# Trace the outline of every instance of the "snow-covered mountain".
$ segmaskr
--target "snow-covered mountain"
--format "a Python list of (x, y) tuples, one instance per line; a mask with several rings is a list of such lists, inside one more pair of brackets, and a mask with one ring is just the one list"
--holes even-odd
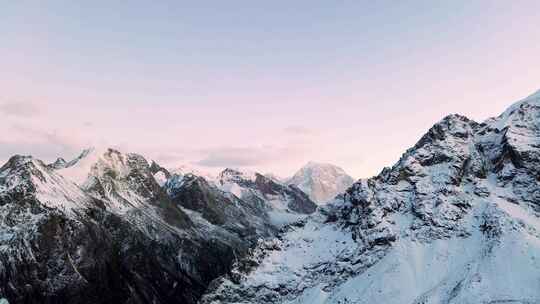
[(311, 168), (300, 174), (299, 182), (288, 184), (267, 175), (227, 168), (217, 176), (209, 177), (192, 170), (167, 169), (135, 153), (123, 153), (114, 149), (87, 149), (70, 162), (60, 158), (50, 165), (30, 156), (14, 156), (0, 168), (0, 299), (6, 298), (12, 303), (286, 303), (291, 304), (370, 303), (523, 303), (540, 303), (540, 91), (512, 106), (498, 117), (479, 123), (459, 115), (450, 115), (434, 125), (396, 164), (370, 179), (358, 181), (328, 203), (318, 207), (300, 188), (305, 183), (313, 195), (311, 178), (335, 184), (344, 174), (340, 170)]
[(334, 165), (323, 163), (309, 162), (292, 176), (286, 183), (295, 185), (303, 191), (308, 194), (313, 201), (319, 204), (323, 204), (330, 201), (337, 195), (342, 193), (354, 183), (354, 179), (350, 176), (341, 168)]
[(261, 244), (245, 259), (238, 261), (231, 274), (215, 281), (200, 303), (275, 303), (316, 304), (329, 303), (409, 303), (413, 304), (442, 303), (540, 303), (540, 91), (512, 106), (498, 117), (479, 123), (459, 115), (450, 115), (434, 125), (394, 166), (384, 169), (378, 176), (357, 182), (342, 195), (307, 219), (290, 226), (284, 234)]
[[(174, 170), (169, 171), (154, 162), (150, 163), (141, 155), (121, 152), (114, 149), (87, 149), (72, 161), (58, 160), (51, 165), (29, 156), (13, 156), (0, 170), (0, 298), (6, 298), (12, 303), (196, 303), (212, 280), (228, 272), (235, 261), (244, 256), (263, 238), (273, 237), (284, 223), (275, 224), (274, 213), (293, 215), (295, 220), (315, 210), (315, 204), (297, 188), (281, 185), (276, 186), (256, 174), (255, 180), (239, 178), (234, 181), (253, 196), (237, 196), (218, 187), (215, 183), (190, 173), (180, 174)], [(277, 210), (278, 205), (287, 207)]]
[(229, 168), (221, 172), (216, 182), (217, 187), (255, 206), (264, 206), (270, 216), (270, 219), (273, 224), (279, 226), (298, 220), (304, 215), (313, 213), (316, 209), (317, 205), (302, 191), (294, 185), (286, 185), (279, 182), (264, 175), (254, 172), (244, 172), (234, 169)]
[(198, 176), (203, 178), (209, 182), (215, 182), (217, 178), (217, 176), (216, 175), (193, 166), (184, 164), (184, 165), (179, 166), (168, 170), (173, 174), (180, 175), (185, 175), (190, 174)]

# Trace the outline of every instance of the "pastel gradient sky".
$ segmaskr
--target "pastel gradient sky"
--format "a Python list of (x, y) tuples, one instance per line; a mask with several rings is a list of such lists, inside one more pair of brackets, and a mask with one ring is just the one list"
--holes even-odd
[(20, 1), (0, 2), (0, 161), (14, 154), (29, 154), (48, 160), (61, 156), (71, 158), (87, 145), (112, 146), (146, 155), (168, 166), (197, 165), (212, 171), (225, 166), (241, 167), (288, 176), (309, 160), (338, 164), (356, 177), (367, 177), (394, 163), (433, 124), (449, 113), (461, 113), (479, 121), (497, 115), (513, 102), (540, 89), (540, 1), (265, 1)]

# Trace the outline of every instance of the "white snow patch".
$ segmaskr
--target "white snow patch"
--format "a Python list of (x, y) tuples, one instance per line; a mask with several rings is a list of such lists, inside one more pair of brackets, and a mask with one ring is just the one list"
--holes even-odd
[(164, 186), (167, 181), (167, 177), (165, 175), (161, 170), (153, 175), (155, 180), (158, 184), (160, 187)]

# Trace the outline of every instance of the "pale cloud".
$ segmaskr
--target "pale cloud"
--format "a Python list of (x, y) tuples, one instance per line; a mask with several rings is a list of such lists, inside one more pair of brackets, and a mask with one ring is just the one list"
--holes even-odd
[(305, 147), (301, 146), (275, 146), (265, 145), (267, 146), (247, 147), (222, 147), (204, 150), (200, 152), (207, 155), (202, 159), (194, 163), (197, 165), (208, 167), (245, 167), (262, 166), (278, 162), (287, 161), (294, 158), (303, 153)]
[(178, 153), (170, 152), (165, 153), (161, 152), (157, 152), (154, 157), (157, 162), (165, 164), (170, 164), (177, 165), (181, 164), (185, 160), (184, 156)]
[(21, 136), (24, 136), (22, 140), (26, 139), (31, 140), (37, 142), (42, 142), (47, 143), (53, 145), (64, 147), (69, 147), (76, 146), (75, 140), (57, 131), (51, 131), (38, 129), (31, 127), (19, 124), (14, 124), (11, 129)]
[(272, 157), (271, 153), (265, 149), (259, 148), (243, 147), (239, 148), (235, 147), (223, 147), (205, 151), (209, 154), (205, 158), (195, 163), (198, 165), (210, 167), (245, 167), (259, 165), (269, 161)]
[(5, 161), (11, 157), (15, 155), (31, 155), (45, 161), (50, 161), (58, 157), (62, 157), (74, 155), (77, 152), (73, 148), (59, 145), (52, 144), (47, 142), (25, 142), (19, 141), (15, 142), (5, 141), (0, 140), (0, 160)]
[(60, 157), (68, 158), (73, 156), (80, 152), (81, 147), (76, 138), (60, 132), (54, 131), (43, 130), (30, 126), (15, 124), (9, 126), (0, 136), (0, 160), (6, 160), (15, 154), (24, 155), (31, 155), (45, 161), (50, 161)]
[(285, 128), (284, 127), (284, 132), (289, 134), (304, 135), (311, 135), (316, 133), (315, 131), (311, 129), (304, 126), (297, 125), (293, 125)]
[(37, 116), (42, 111), (37, 104), (29, 102), (18, 102), (10, 101), (8, 102), (4, 102), (0, 103), (0, 113), (5, 115), (26, 118)]

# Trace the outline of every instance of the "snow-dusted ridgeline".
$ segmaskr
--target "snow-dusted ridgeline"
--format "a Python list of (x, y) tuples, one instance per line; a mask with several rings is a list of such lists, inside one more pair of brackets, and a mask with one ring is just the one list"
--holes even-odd
[[(281, 226), (302, 217), (315, 210), (315, 205), (306, 195), (296, 188), (277, 183), (259, 174), (236, 173), (230, 177), (225, 170), (220, 179), (197, 176), (194, 171), (167, 170), (155, 162), (149, 163), (141, 155), (110, 149), (90, 148), (71, 161), (60, 159), (49, 165), (29, 156), (14, 156), (0, 170), (0, 275), (0, 296), (14, 303), (196, 303), (210, 282), (230, 269), (233, 262), (241, 258), (262, 238), (273, 237)], [(236, 186), (241, 192), (230, 191)]]
[(378, 176), (357, 182), (340, 197), (300, 224), (293, 225), (278, 239), (261, 244), (245, 262), (240, 261), (232, 275), (216, 281), (201, 303), (294, 303), (298, 304), (363, 303), (409, 303), (413, 304), (442, 303), (540, 303), (540, 93), (536, 93), (512, 106), (499, 117), (478, 123), (458, 115), (450, 115), (439, 122), (391, 168), (385, 168)]

